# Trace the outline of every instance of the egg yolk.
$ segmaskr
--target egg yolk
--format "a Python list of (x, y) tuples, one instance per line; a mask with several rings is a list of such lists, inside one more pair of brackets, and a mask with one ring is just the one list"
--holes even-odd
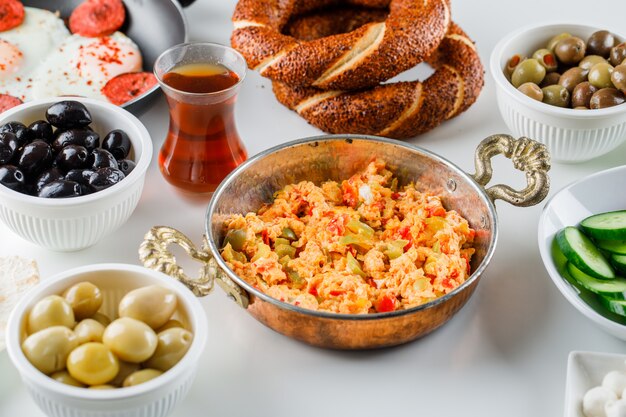
[(14, 45), (4, 40), (0, 39), (0, 79), (6, 79), (18, 71), (21, 65), (23, 58), (23, 53)]
[(123, 73), (141, 71), (142, 63), (141, 57), (132, 46), (114, 40), (109, 37), (101, 37), (86, 45), (79, 46), (79, 54), (76, 64), (79, 76), (95, 80), (109, 79)]

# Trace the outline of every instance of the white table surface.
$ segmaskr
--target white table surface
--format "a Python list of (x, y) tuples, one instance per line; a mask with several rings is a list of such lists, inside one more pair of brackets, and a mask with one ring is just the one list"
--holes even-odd
[[(215, 416), (354, 416), (413, 415), (506, 417), (562, 416), (567, 355), (570, 350), (590, 350), (625, 353), (624, 343), (604, 333), (569, 305), (556, 289), (542, 266), (537, 246), (537, 224), (544, 203), (531, 208), (516, 208), (498, 201), (500, 236), (495, 255), (471, 301), (447, 324), (421, 340), (395, 348), (366, 352), (337, 352), (310, 347), (280, 335), (263, 326), (224, 296), (220, 289), (202, 300), (209, 320), (209, 341), (195, 382), (186, 400), (171, 414), (176, 417)], [(37, 259), (43, 279), (68, 268), (100, 262), (138, 263), (137, 249), (145, 232), (153, 225), (171, 225), (200, 243), (206, 204), (185, 202), (170, 189), (157, 170), (156, 155), (167, 130), (167, 107), (161, 96), (140, 117), (154, 138), (155, 154), (140, 204), (126, 225), (91, 248), (77, 253), (55, 253), (27, 243), (0, 224), (0, 255), (19, 255)], [(453, 18), (475, 39), (486, 69), (491, 50), (502, 35), (518, 27), (543, 20), (588, 23), (610, 28), (623, 28), (626, 4), (623, 0), (473, 0), (453, 0)], [(269, 82), (252, 71), (245, 80), (235, 112), (239, 130), (250, 155), (286, 141), (321, 133), (274, 100)], [(496, 108), (494, 83), (487, 72), (486, 85), (477, 103), (463, 115), (410, 142), (445, 156), (466, 171), (473, 172), (473, 151), (480, 140), (490, 134), (508, 132)], [(191, 39), (228, 44), (234, 0), (199, 0), (186, 10)], [(0, 356), (0, 417), (43, 416), (29, 397), (4, 352)], [(594, 172), (626, 163), (626, 146), (621, 146), (610, 154), (586, 163), (573, 165), (553, 164), (551, 195), (570, 182)], [(516, 186), (524, 185), (524, 177), (500, 156), (495, 163), (494, 181)]]

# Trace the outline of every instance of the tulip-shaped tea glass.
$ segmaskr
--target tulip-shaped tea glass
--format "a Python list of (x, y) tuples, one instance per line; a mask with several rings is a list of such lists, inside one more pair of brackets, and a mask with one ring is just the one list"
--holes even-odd
[(211, 43), (187, 43), (174, 46), (161, 54), (155, 62), (154, 72), (167, 99), (170, 117), (168, 134), (160, 150), (158, 159), (161, 172), (167, 181), (182, 190), (194, 194), (205, 194), (212, 193), (221, 181), (248, 156), (237, 131), (234, 118), (234, 108), (238, 92), (246, 72), (246, 62), (238, 52), (228, 47)]

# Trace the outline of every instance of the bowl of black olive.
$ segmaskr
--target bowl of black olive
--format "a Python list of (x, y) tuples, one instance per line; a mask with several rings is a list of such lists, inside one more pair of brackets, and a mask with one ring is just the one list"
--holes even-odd
[(552, 160), (560, 162), (581, 162), (609, 153), (626, 141), (626, 37), (615, 30), (581, 24), (564, 24), (559, 23), (527, 26), (504, 36), (491, 54), (490, 67), (496, 86), (496, 94), (499, 108), (506, 125), (516, 136), (527, 136), (546, 144), (550, 151)]
[(73, 97), (48, 99), (29, 102), (0, 114), (0, 219), (19, 236), (36, 244), (56, 251), (74, 251), (89, 247), (124, 223), (132, 213), (138, 202), (142, 191), (146, 172), (152, 157), (152, 143), (149, 133), (140, 121), (126, 110), (102, 101)]

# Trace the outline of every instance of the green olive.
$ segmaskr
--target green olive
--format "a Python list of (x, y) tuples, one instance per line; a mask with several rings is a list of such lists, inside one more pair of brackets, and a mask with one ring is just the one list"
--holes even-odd
[(177, 306), (177, 298), (175, 293), (168, 289), (157, 285), (152, 285), (129, 291), (122, 299), (119, 304), (118, 313), (120, 317), (129, 317), (144, 322), (153, 329), (158, 329), (168, 321), (175, 311)]
[(112, 322), (105, 330), (103, 337), (103, 343), (112, 350), (119, 359), (129, 362), (138, 363), (145, 361), (152, 356), (157, 346), (157, 337), (153, 329), (141, 321), (128, 317), (122, 317)]
[(128, 387), (138, 385), (144, 383), (157, 377), (163, 374), (162, 372), (157, 370), (151, 369), (143, 369), (133, 373), (126, 378), (123, 383), (123, 387)]
[(551, 38), (547, 44), (546, 47), (548, 50), (553, 51), (558, 43), (562, 40), (572, 37), (572, 35), (568, 33), (561, 33)]
[(63, 298), (57, 295), (50, 295), (38, 301), (28, 315), (28, 331), (30, 335), (44, 329), (53, 326), (64, 326), (69, 328), (73, 328), (75, 324), (74, 313), (69, 303)]
[(624, 93), (626, 93), (626, 64), (622, 64), (615, 67), (611, 75), (611, 82), (613, 83), (614, 87), (620, 90)]
[(526, 58), (518, 54), (516, 54), (511, 57), (507, 62), (504, 69), (504, 73), (506, 77), (510, 80), (512, 74), (515, 69), (522, 61), (526, 59)]
[(90, 318), (98, 322), (104, 326), (104, 327), (108, 326), (111, 322), (110, 318), (107, 316), (99, 312), (97, 312)]
[(602, 63), (607, 63), (606, 59), (600, 56), (596, 55), (588, 55), (582, 59), (579, 63), (578, 65), (579, 67), (584, 69), (585, 70), (590, 70), (595, 64)]
[(554, 49), (554, 53), (560, 62), (566, 65), (576, 65), (584, 58), (586, 50), (585, 42), (579, 38), (573, 36), (562, 40), (557, 43)]
[(53, 379), (64, 384), (77, 387), (85, 387), (85, 385), (71, 376), (67, 371), (60, 371), (52, 374), (49, 376)]
[(246, 231), (242, 229), (230, 229), (226, 234), (224, 241), (224, 246), (229, 243), (234, 250), (240, 252), (243, 248), (247, 235)]
[(549, 50), (544, 48), (545, 49), (540, 49), (534, 52), (532, 58), (536, 59), (546, 70), (547, 73), (552, 72), (557, 70), (558, 64), (556, 57), (553, 52)]
[(116, 357), (108, 347), (101, 343), (90, 342), (79, 346), (70, 353), (67, 359), (67, 370), (72, 377), (85, 384), (90, 385), (98, 385), (105, 384), (115, 377), (119, 369), (118, 359)]
[(49, 374), (65, 369), (67, 358), (71, 351), (78, 346), (78, 341), (73, 331), (64, 326), (52, 326), (44, 329), (29, 336), (22, 344), (22, 349), (26, 357), (32, 365), (45, 374)]
[(89, 342), (101, 342), (105, 327), (100, 323), (95, 320), (91, 319), (84, 319), (75, 326), (74, 331), (78, 339), (79, 344), (83, 344)]
[(542, 88), (547, 86), (552, 85), (558, 84), (561, 74), (558, 72), (550, 72), (549, 74), (548, 72), (539, 86)]
[(123, 361), (119, 361), (119, 370), (115, 377), (108, 383), (114, 386), (121, 387), (125, 379), (131, 374), (139, 370), (141, 365), (137, 363), (132, 363)]
[(624, 94), (620, 91), (614, 88), (603, 88), (594, 93), (590, 101), (590, 109), (601, 109), (611, 107), (618, 105), (623, 104), (625, 100)]
[(89, 389), (96, 390), (103, 390), (116, 389), (116, 387), (112, 385), (108, 384), (104, 384), (100, 385), (94, 385), (89, 387)]
[(535, 100), (539, 101), (543, 101), (543, 93), (540, 87), (536, 84), (528, 82), (521, 85), (518, 90), (527, 96)]
[(571, 101), (572, 107), (577, 108), (582, 107), (589, 108), (591, 98), (598, 89), (592, 85), (587, 81), (585, 81), (577, 85), (574, 89), (571, 95)]
[(152, 356), (144, 365), (149, 368), (160, 370), (165, 372), (170, 369), (179, 362), (186, 353), (190, 347), (193, 339), (193, 334), (185, 329), (179, 328), (172, 328), (157, 334), (158, 340), (157, 348)]
[(588, 81), (593, 85), (598, 88), (609, 88), (613, 86), (611, 80), (611, 74), (613, 71), (613, 66), (607, 63), (600, 63), (593, 66), (589, 72), (588, 77)]
[(90, 282), (80, 282), (70, 287), (63, 293), (63, 297), (68, 301), (72, 308), (75, 316), (78, 321), (93, 316), (98, 311), (102, 304), (102, 294), (99, 288)]
[(611, 49), (610, 53), (609, 62), (614, 66), (622, 64), (626, 58), (626, 41), (616, 46)]
[(514, 87), (518, 88), (521, 85), (527, 82), (532, 82), (539, 85), (547, 73), (545, 69), (536, 59), (531, 58), (524, 61), (517, 66), (512, 74), (511, 81)]
[(573, 67), (563, 73), (559, 80), (559, 84), (565, 87), (568, 91), (571, 94), (575, 87), (579, 84), (587, 80), (588, 71), (585, 70), (579, 67)]
[(155, 331), (157, 334), (165, 330), (172, 328), (179, 327), (185, 329), (185, 327), (180, 321), (173, 319), (169, 319), (165, 324)]
[(566, 88), (560, 85), (551, 85), (553, 86), (544, 87), (542, 90), (544, 94), (543, 102), (552, 105), (560, 107), (568, 107), (569, 105), (570, 95)]
[(609, 32), (610, 31), (602, 30), (593, 33), (589, 38), (587, 42), (587, 50), (589, 54), (596, 55), (607, 58), (609, 55), (612, 48), (617, 44), (617, 40), (614, 35)]

